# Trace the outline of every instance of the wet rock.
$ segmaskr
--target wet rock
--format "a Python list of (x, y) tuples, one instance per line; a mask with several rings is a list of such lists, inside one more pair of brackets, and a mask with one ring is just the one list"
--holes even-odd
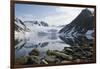
[[(77, 63), (77, 58), (78, 60), (81, 59), (82, 61), (88, 61), (93, 58), (93, 47), (89, 47), (85, 45), (86, 46), (80, 46), (76, 45), (78, 46), (66, 47), (63, 49), (63, 53), (70, 55), (73, 57), (73, 61), (74, 59)], [(89, 60), (87, 60), (87, 59), (88, 59)]]
[(44, 47), (48, 45), (50, 43), (48, 42), (43, 42), (45, 43), (41, 43), (40, 46), (40, 47)]
[(85, 55), (89, 58), (91, 58), (93, 55), (93, 53), (88, 51), (87, 50), (87, 55)]
[(30, 57), (32, 60), (33, 61), (35, 62), (33, 63), (40, 64), (41, 60), (40, 62), (40, 57), (38, 56), (31, 56)]
[(56, 58), (55, 56), (46, 56), (45, 59), (47, 62), (55, 62)]
[(18, 64), (25, 64), (27, 61), (27, 57), (17, 57), (19, 58), (15, 58), (15, 63)]
[(81, 59), (76, 58), (78, 59), (74, 60), (75, 63), (77, 63), (81, 62)]
[(27, 64), (35, 64), (35, 63), (32, 59), (32, 58), (28, 56), (27, 59), (26, 65)]
[(72, 51), (71, 47), (64, 47), (63, 52), (64, 53), (70, 55), (74, 54), (73, 53), (73, 49)]
[(84, 51), (88, 51), (93, 52), (93, 47), (84, 47), (83, 49)]
[(44, 59), (41, 60), (43, 64), (48, 64), (48, 62)]
[(61, 60), (58, 58), (57, 57), (55, 62), (56, 64), (61, 63)]
[(70, 48), (72, 47), (64, 47), (64, 50), (67, 51), (73, 52), (74, 51)]
[(60, 63), (62, 61), (59, 59), (55, 57), (57, 56), (46, 56), (45, 59), (48, 63)]
[(64, 59), (71, 60), (73, 59), (71, 55), (67, 55), (67, 54), (55, 51), (49, 50), (47, 52), (48, 55), (53, 55)]
[(22, 57), (16, 58), (15, 63), (18, 64), (40, 64), (41, 61), (40, 60), (39, 56), (25, 56), (27, 57)]
[(64, 60), (60, 63), (72, 63), (72, 61), (68, 61)]
[(82, 55), (81, 59), (87, 59), (87, 57), (83, 56)]
[(40, 53), (38, 49), (34, 49), (28, 54), (31, 55), (39, 56)]

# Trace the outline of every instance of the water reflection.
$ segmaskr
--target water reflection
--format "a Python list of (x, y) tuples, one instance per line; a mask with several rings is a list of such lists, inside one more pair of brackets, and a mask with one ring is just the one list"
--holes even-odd
[[(87, 35), (75, 36), (66, 37), (62, 36), (58, 36), (60, 35), (54, 32), (50, 32), (47, 34), (43, 33), (39, 35), (35, 34), (37, 35), (34, 35), (34, 33), (27, 34), (30, 35), (26, 37), (20, 41), (18, 42), (17, 40), (19, 39), (16, 39), (15, 52), (16, 57), (25, 56), (29, 55), (29, 52), (36, 48), (40, 51), (40, 57), (44, 57), (46, 55), (46, 51), (49, 50), (57, 50), (61, 51), (61, 50), (65, 48), (63, 47), (68, 47), (77, 45), (80, 46), (85, 46), (85, 45), (89, 46), (93, 46), (93, 39), (89, 38), (86, 37), (90, 36), (92, 35), (85, 36)], [(33, 34), (34, 36), (32, 36)], [(41, 37), (42, 35), (43, 37)]]
[(77, 44), (79, 46), (84, 46), (82, 45), (87, 44), (89, 46), (93, 46), (93, 39), (89, 38), (86, 37), (91, 37), (91, 35), (76, 35), (78, 36), (73, 36), (67, 37), (59, 36), (61, 40), (62, 39), (66, 44), (69, 44), (71, 46), (75, 46)]

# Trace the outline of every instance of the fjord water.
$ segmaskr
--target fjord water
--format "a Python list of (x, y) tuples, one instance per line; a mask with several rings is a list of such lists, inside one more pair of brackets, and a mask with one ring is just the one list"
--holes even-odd
[(35, 28), (29, 32), (26, 32), (23, 34), (24, 33), (16, 34), (16, 36), (21, 36), (21, 37), (17, 37), (16, 40), (19, 40), (21, 38), (21, 41), (17, 42), (16, 46), (17, 44), (17, 46), (15, 50), (16, 52), (15, 53), (16, 57), (27, 56), (28, 56), (28, 55), (31, 50), (36, 48), (37, 49), (40, 51), (40, 57), (44, 57), (46, 55), (46, 51), (49, 50), (57, 50), (61, 51), (64, 47), (68, 47), (71, 45), (66, 44), (64, 41), (59, 38), (59, 35), (58, 30), (60, 30), (56, 28), (55, 30), (55, 27), (43, 27), (45, 28), (44, 30), (42, 26), (42, 28), (38, 27), (36, 31), (35, 29), (37, 28)]
[(42, 58), (46, 55), (46, 51), (49, 50), (58, 50), (60, 51), (64, 49), (64, 47), (68, 47), (76, 45), (74, 44), (83, 45), (81, 44), (85, 42), (84, 41), (92, 43), (92, 38), (88, 38), (91, 37), (92, 37), (92, 36), (88, 34), (89, 35), (82, 35), (84, 36), (80, 35), (82, 36), (76, 35), (70, 35), (66, 37), (59, 33), (57, 32), (62, 28), (60, 27), (40, 27), (42, 28), (38, 27), (33, 27), (33, 29), (29, 32), (22, 33), (18, 34), (15, 35), (19, 37), (16, 38), (16, 41), (20, 40), (20, 41), (16, 43), (15, 52), (15, 56), (18, 57), (28, 56), (29, 55), (29, 51), (30, 52), (34, 49), (38, 49), (40, 53), (40, 57)]

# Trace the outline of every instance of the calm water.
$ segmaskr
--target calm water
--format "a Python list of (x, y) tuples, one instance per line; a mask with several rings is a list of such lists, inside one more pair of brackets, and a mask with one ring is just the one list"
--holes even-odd
[[(44, 57), (46, 55), (46, 51), (49, 50), (57, 50), (62, 51), (60, 50), (64, 49), (64, 47), (68, 47), (76, 45), (74, 44), (82, 45), (82, 44), (85, 40), (85, 44), (86, 42), (91, 43), (93, 42), (93, 39), (89, 37), (91, 37), (89, 34), (86, 38), (86, 36), (72, 36), (66, 37), (60, 36), (59, 38), (59, 35), (56, 30), (52, 30), (54, 31), (42, 32), (37, 32), (39, 33), (33, 32), (27, 32), (22, 36), (20, 37), (24, 37), (18, 42), (17, 43), (15, 47), (15, 55), (16, 57), (27, 56), (32, 49), (37, 48), (40, 52), (40, 57)], [(19, 37), (18, 36), (16, 40), (18, 40), (21, 38)]]
[[(30, 51), (35, 48), (37, 48), (40, 52), (40, 56), (43, 57), (46, 53), (47, 50), (61, 50), (65, 47), (67, 47), (71, 46), (67, 44), (59, 38), (59, 34), (56, 33), (58, 32), (51, 32), (49, 31), (48, 33), (40, 32), (36, 33), (32, 32), (26, 32), (24, 37), (21, 41), (16, 44), (17, 45), (16, 48), (16, 52), (15, 53), (16, 57), (25, 56), (27, 56)], [(18, 37), (17, 39), (19, 39)]]

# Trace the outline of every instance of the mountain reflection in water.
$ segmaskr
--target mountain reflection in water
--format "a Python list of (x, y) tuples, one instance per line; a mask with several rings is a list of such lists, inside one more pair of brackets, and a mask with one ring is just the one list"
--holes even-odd
[[(90, 46), (94, 45), (91, 43), (93, 43), (93, 39), (89, 39), (85, 36), (70, 36), (68, 37), (60, 36), (56, 33), (50, 33), (45, 35), (41, 35), (41, 36), (36, 34), (36, 35), (33, 33), (30, 33), (29, 36), (25, 37), (25, 38), (18, 42), (17, 39), (18, 41), (18, 37), (15, 42), (17, 42), (15, 46), (15, 56), (18, 57), (24, 56), (28, 56), (30, 51), (33, 49), (37, 48), (40, 52), (40, 57), (44, 57), (46, 55), (46, 51), (49, 50), (57, 50), (61, 51), (65, 47), (75, 46), (76, 44), (80, 46), (82, 46), (86, 44), (88, 44)], [(35, 35), (33, 36), (32, 37), (33, 34)], [(52, 39), (53, 38), (55, 39)]]

